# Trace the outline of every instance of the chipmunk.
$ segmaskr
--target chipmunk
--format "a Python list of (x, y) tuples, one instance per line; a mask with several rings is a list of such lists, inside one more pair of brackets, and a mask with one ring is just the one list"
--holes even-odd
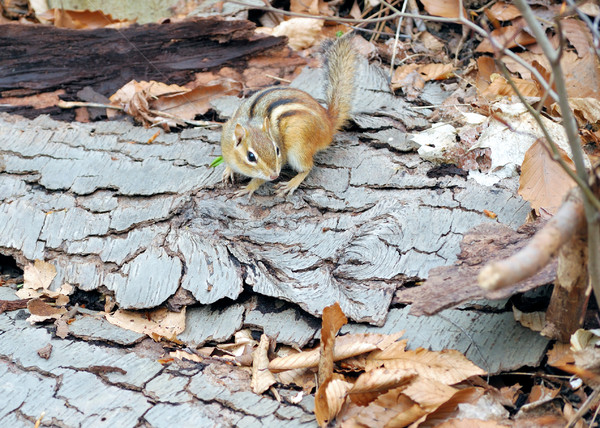
[(302, 90), (285, 87), (272, 87), (261, 90), (243, 102), (223, 128), (221, 140), (222, 155), (226, 165), (222, 178), (225, 183), (234, 181), (234, 172), (251, 177), (250, 183), (236, 193), (239, 197), (246, 194), (250, 197), (263, 183), (277, 179), (283, 166), (288, 164), (299, 173), (289, 181), (276, 186), (276, 192), (278, 196), (292, 195), (313, 168), (313, 155), (329, 146), (335, 133), (349, 120), (353, 90), (357, 56), (351, 45), (351, 40), (346, 36), (334, 41), (326, 51), (326, 95), (327, 109), (323, 108), (312, 96)]

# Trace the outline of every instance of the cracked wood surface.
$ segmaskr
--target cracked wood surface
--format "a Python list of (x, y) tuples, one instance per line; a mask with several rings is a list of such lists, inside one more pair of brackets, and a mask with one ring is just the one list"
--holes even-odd
[(490, 221), (483, 213), (484, 208), (497, 212), (500, 221), (516, 228), (522, 223), (528, 210), (527, 204), (504, 188), (489, 189), (457, 177), (430, 179), (425, 174), (429, 166), (412, 153), (397, 153), (386, 147), (376, 147), (344, 133), (332, 147), (318, 156), (316, 166), (296, 195), (286, 200), (273, 196), (272, 185), (265, 185), (252, 200), (233, 198), (233, 190), (219, 185), (221, 171), (207, 166), (220, 153), (217, 131), (186, 130), (179, 134), (164, 134), (147, 144), (154, 132), (124, 123), (65, 124), (42, 117), (31, 121), (5, 115), (0, 117), (0, 247), (3, 253), (15, 256), (21, 264), (37, 259), (49, 260), (58, 269), (53, 288), (67, 282), (87, 291), (103, 287), (113, 292), (121, 308), (147, 308), (161, 305), (180, 288), (190, 291), (197, 302), (208, 305), (226, 297), (235, 300), (247, 283), (255, 292), (288, 300), (317, 316), (325, 306), (339, 301), (345, 313), (355, 320), (382, 324), (396, 286), (407, 278), (425, 278), (430, 268), (454, 262), (462, 235), (475, 224)]
[[(0, 392), (3, 398), (0, 404), (0, 420), (5, 427), (30, 427), (43, 414), (42, 425), (66, 427), (128, 427), (139, 426), (160, 428), (174, 427), (231, 427), (279, 426), (288, 428), (317, 426), (313, 416), (314, 400), (309, 394), (297, 404), (291, 404), (291, 399), (298, 391), (281, 390), (282, 403), (268, 396), (259, 396), (250, 391), (250, 373), (224, 364), (179, 362), (164, 366), (156, 361), (163, 348), (149, 339), (132, 348), (115, 347), (56, 337), (44, 327), (33, 327), (25, 321), (26, 315), (21, 311), (0, 314)], [(48, 344), (53, 345), (48, 359), (40, 357), (36, 350)]]
[[(52, 288), (67, 282), (85, 290), (112, 291), (120, 308), (139, 309), (154, 307), (173, 299), (174, 293), (191, 295), (196, 302), (207, 305), (227, 298), (235, 300), (247, 285), (253, 292), (293, 302), (309, 313), (319, 316), (323, 308), (337, 301), (352, 320), (383, 325), (395, 290), (405, 281), (426, 278), (430, 268), (454, 263), (462, 236), (475, 225), (493, 221), (483, 211), (494, 211), (500, 222), (515, 229), (523, 223), (530, 207), (513, 190), (499, 186), (488, 188), (456, 175), (432, 179), (425, 173), (434, 166), (418, 157), (404, 131), (428, 126), (426, 110), (416, 110), (390, 93), (385, 72), (363, 60), (359, 65), (353, 115), (359, 127), (376, 127), (377, 132), (339, 134), (331, 147), (315, 156), (315, 167), (297, 192), (287, 199), (274, 196), (272, 183), (262, 186), (252, 200), (233, 197), (235, 190), (220, 185), (221, 169), (208, 166), (220, 152), (218, 131), (188, 128), (179, 133), (161, 134), (149, 144), (157, 130), (137, 127), (125, 122), (61, 123), (42, 116), (32, 121), (5, 114), (0, 116), (0, 252), (15, 257), (21, 265), (39, 258), (51, 262), (58, 270)], [(320, 70), (306, 70), (292, 84), (322, 99)], [(224, 115), (236, 106), (230, 102), (219, 114)]]

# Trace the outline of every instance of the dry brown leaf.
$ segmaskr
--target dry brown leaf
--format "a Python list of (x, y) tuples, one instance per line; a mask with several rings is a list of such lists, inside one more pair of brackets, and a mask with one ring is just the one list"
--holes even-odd
[[(409, 80), (409, 76), (414, 73), (416, 75), (421, 64), (410, 63), (412, 64), (406, 64), (399, 67), (395, 69), (392, 81), (392, 89), (395, 90), (401, 88), (406, 88)], [(417, 76), (422, 80), (421, 75)]]
[(422, 42), (424, 47), (432, 53), (442, 53), (445, 48), (445, 43), (443, 42), (437, 37), (426, 31), (424, 31), (418, 34), (418, 40)]
[(153, 81), (141, 81), (131, 80), (109, 98), (112, 104), (123, 106), (130, 102), (136, 93), (144, 91), (148, 99), (154, 99), (163, 96), (177, 96), (189, 92), (190, 89), (174, 84), (170, 85), (161, 82)]
[(181, 360), (187, 360), (195, 362), (203, 362), (204, 360), (201, 356), (193, 354), (190, 353), (182, 350), (175, 350), (177, 351), (172, 351), (168, 354), (171, 358), (175, 358)]
[(77, 10), (51, 9), (39, 15), (41, 19), (47, 22), (53, 22), (55, 27), (77, 29), (92, 29), (108, 27), (111, 28), (125, 28), (135, 23), (135, 20), (121, 20), (113, 18), (110, 14), (106, 14), (99, 10), (94, 11), (86, 10), (81, 11)]
[(325, 1), (321, 0), (290, 0), (290, 11), (297, 13), (306, 13), (314, 15), (327, 16), (333, 16), (333, 11)]
[(503, 2), (497, 2), (489, 9), (491, 13), (496, 20), (503, 21), (510, 21), (516, 18), (521, 16), (521, 14), (517, 7), (512, 4)]
[(573, 353), (568, 343), (555, 342), (551, 349), (548, 350), (546, 355), (547, 355), (548, 364), (552, 366), (568, 364), (574, 363), (574, 358)]
[(495, 62), (493, 58), (488, 56), (482, 56), (477, 59), (477, 74), (475, 83), (478, 91), (482, 93), (490, 86), (491, 82), (491, 76), (498, 72)]
[(387, 368), (396, 369), (415, 370), (421, 377), (433, 379), (442, 383), (449, 385), (455, 384), (473, 376), (485, 374), (485, 371), (480, 368), (467, 359), (463, 354), (455, 350), (429, 351), (423, 348), (417, 348), (419, 349), (407, 351), (400, 353), (389, 359), (368, 359), (367, 364), (367, 370), (370, 364), (376, 367), (382, 364)]
[(579, 57), (581, 57), (593, 53), (592, 40), (592, 36), (589, 29), (585, 23), (578, 19), (564, 19), (560, 21), (562, 31), (567, 39), (575, 48)]
[(24, 269), (24, 281), (23, 288), (26, 288), (34, 290), (44, 289), (48, 289), (53, 280), (56, 275), (56, 269), (53, 264), (40, 260), (35, 260), (34, 263), (29, 263)]
[(435, 427), (438, 428), (506, 428), (507, 425), (497, 421), (484, 420), (474, 419), (451, 419), (440, 424)]
[(381, 395), (366, 407), (354, 406), (339, 417), (343, 420), (341, 428), (362, 427), (404, 427), (418, 419), (425, 414), (425, 411), (416, 403), (406, 396), (402, 394), (402, 388), (398, 388), (390, 390), (386, 393)]
[(331, 420), (339, 413), (346, 399), (348, 391), (352, 388), (352, 383), (339, 379), (330, 378), (323, 382), (319, 387), (315, 396), (315, 416), (317, 421), (321, 427), (326, 427)]
[[(538, 139), (527, 151), (521, 168), (520, 185), (518, 194), (530, 203), (533, 209), (539, 213), (540, 207), (554, 215), (561, 204), (564, 195), (576, 184), (562, 168), (558, 163), (553, 160), (545, 147), (542, 139)], [(560, 156), (574, 171), (573, 163), (562, 149), (558, 148)]]
[[(407, 344), (407, 340), (403, 339), (395, 342), (386, 347), (381, 347), (382, 349), (371, 352), (367, 357), (367, 361), (376, 361), (392, 359), (399, 357), (403, 355), (406, 349)], [(373, 367), (373, 365), (368, 365), (366, 370), (371, 370)], [(380, 362), (383, 364), (383, 361)]]
[(67, 309), (63, 307), (58, 307), (52, 306), (46, 303), (42, 300), (38, 298), (30, 299), (27, 304), (27, 308), (31, 315), (26, 319), (32, 324), (37, 322), (41, 322), (53, 319), (55, 320), (60, 318), (64, 314), (67, 312)]
[(216, 98), (227, 95), (236, 95), (242, 91), (242, 84), (232, 79), (220, 78), (212, 81), (202, 86), (199, 86), (188, 92), (175, 95), (162, 96), (151, 103), (152, 109), (167, 113), (185, 119), (193, 119), (197, 115), (205, 114), (211, 107), (210, 101)]
[(598, 4), (597, 4), (596, 0), (589, 0), (582, 3), (579, 3), (578, 6), (579, 10), (580, 10), (587, 15), (591, 16), (596, 17), (600, 14), (600, 5)]
[[(460, 13), (460, 6), (461, 2), (458, 0), (450, 0), (446, 1), (432, 0), (421, 0), (424, 6), (426, 11), (431, 15), (435, 16), (439, 16), (447, 18), (458, 18)], [(464, 8), (463, 9), (463, 16), (466, 17), (468, 16)]]
[(442, 80), (450, 78), (454, 76), (454, 67), (452, 63), (444, 64), (438, 64), (432, 63), (421, 66), (418, 71), (421, 75), (426, 81), (437, 80)]
[[(509, 96), (515, 95), (515, 93), (506, 79), (500, 75), (495, 74), (491, 76), (491, 84), (480, 94), (486, 97)], [(512, 80), (520, 93), (526, 97), (539, 97), (541, 94), (535, 82), (528, 80), (521, 79), (513, 77)]]
[[(490, 37), (493, 37), (499, 45), (510, 49), (519, 46), (524, 46), (532, 44), (536, 42), (535, 38), (523, 30), (524, 26), (524, 22), (519, 18), (511, 25), (498, 28), (492, 31)], [(477, 52), (487, 52), (492, 53), (495, 51), (489, 38), (485, 38), (474, 51)]]
[(467, 387), (456, 391), (451, 398), (442, 404), (433, 411), (424, 417), (424, 425), (429, 426), (437, 426), (441, 422), (456, 416), (459, 412), (459, 404), (463, 404), (467, 403), (471, 404), (475, 403), (483, 396), (485, 392), (484, 388), (472, 387)]
[(252, 375), (251, 386), (254, 393), (261, 394), (270, 388), (276, 381), (275, 376), (267, 369), (269, 361), (268, 353), (270, 342), (269, 338), (266, 334), (262, 334), (259, 345), (254, 351), (253, 354)]
[(321, 31), (325, 22), (319, 19), (295, 17), (281, 23), (271, 31), (271, 34), (275, 36), (286, 36), (288, 39), (288, 45), (295, 50), (301, 50), (318, 44), (321, 38)]
[[(304, 392), (309, 394), (316, 385), (316, 374), (314, 369), (308, 368), (299, 368), (301, 369), (288, 370), (280, 372), (275, 375), (279, 382), (285, 385), (289, 385), (292, 384), (301, 387)], [(294, 355), (301, 352), (288, 346), (281, 346), (277, 352), (278, 356), (283, 357), (289, 355)]]
[(529, 395), (526, 402), (528, 404), (544, 402), (550, 401), (556, 397), (560, 391), (560, 389), (550, 387), (550, 386), (542, 384), (538, 384), (533, 386)]
[(531, 329), (529, 330), (540, 332), (544, 328), (545, 324), (545, 312), (523, 312), (514, 306), (513, 307), (513, 313), (515, 320), (525, 327)]
[(318, 367), (318, 385), (322, 384), (333, 375), (335, 337), (340, 328), (347, 323), (347, 319), (340, 307), (339, 303), (338, 302), (323, 309), (320, 349), (320, 353)]
[(357, 394), (369, 392), (375, 392), (386, 391), (390, 389), (399, 387), (408, 383), (417, 375), (416, 371), (404, 370), (406, 369), (397, 370), (382, 368), (377, 368), (361, 374), (356, 380), (352, 388), (349, 392), (351, 394)]
[(417, 403), (425, 410), (429, 413), (436, 409), (441, 405), (449, 401), (459, 390), (448, 385), (444, 382), (440, 382), (436, 380), (419, 376), (412, 380), (410, 384), (403, 389), (403, 394), (407, 396)]
[(120, 327), (153, 337), (159, 336), (170, 340), (174, 340), (177, 334), (182, 333), (185, 329), (185, 308), (180, 312), (174, 312), (168, 311), (165, 307), (150, 311), (131, 311), (118, 309), (114, 314), (106, 314), (106, 318), (110, 323)]
[[(569, 98), (586, 98), (590, 97), (600, 99), (600, 64), (597, 55), (586, 55), (582, 58), (578, 58), (577, 54), (571, 51), (564, 51), (561, 57), (561, 65), (565, 76), (567, 91)], [(549, 65), (545, 68), (549, 69)]]
[[(349, 334), (336, 338), (334, 352), (334, 362), (373, 351), (389, 344), (390, 340), (396, 339), (403, 333), (398, 333), (394, 335), (374, 334)], [(272, 372), (293, 369), (315, 367), (318, 365), (319, 357), (319, 348), (293, 355), (274, 359), (269, 364), (269, 368)]]
[[(579, 126), (582, 127), (589, 124), (600, 122), (600, 100), (596, 98), (569, 98), (568, 102), (575, 115)], [(550, 110), (551, 113), (557, 115), (561, 115), (560, 106), (556, 103), (552, 103)]]

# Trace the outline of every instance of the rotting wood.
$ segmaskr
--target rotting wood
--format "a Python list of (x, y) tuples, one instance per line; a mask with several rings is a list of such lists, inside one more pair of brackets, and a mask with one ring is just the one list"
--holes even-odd
[(284, 47), (285, 38), (254, 34), (254, 24), (248, 21), (236, 20), (225, 20), (213, 17), (131, 27), (122, 29), (73, 30), (40, 25), (0, 24), (0, 109), (29, 117), (35, 117), (42, 113), (49, 114), (56, 118), (73, 120), (73, 110), (64, 111), (55, 106), (39, 109), (32, 108), (27, 105), (9, 107), (2, 105), (2, 98), (21, 97), (64, 90), (63, 98), (70, 100), (77, 99), (77, 92), (88, 87), (105, 96), (109, 96), (130, 80), (154, 80), (178, 84), (183, 84), (193, 80), (193, 73), (233, 64), (254, 54)]

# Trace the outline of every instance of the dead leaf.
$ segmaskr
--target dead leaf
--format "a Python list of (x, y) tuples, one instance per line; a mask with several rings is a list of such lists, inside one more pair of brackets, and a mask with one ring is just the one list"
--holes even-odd
[(547, 350), (547, 358), (548, 364), (553, 366), (566, 364), (570, 364), (574, 363), (574, 359), (573, 352), (569, 344), (559, 342), (555, 342), (551, 349)]
[(578, 19), (564, 19), (560, 21), (561, 28), (566, 38), (575, 48), (579, 57), (594, 53), (593, 52), (593, 47), (591, 43), (592, 39), (592, 36), (589, 29), (585, 23)]
[(560, 391), (560, 389), (550, 387), (550, 386), (542, 384), (538, 384), (533, 386), (529, 395), (527, 399), (527, 404), (537, 403), (541, 403), (549, 401), (553, 399), (557, 396)]
[(205, 114), (211, 107), (210, 101), (216, 98), (228, 95), (238, 95), (242, 90), (242, 84), (232, 79), (222, 78), (218, 78), (204, 85), (196, 87), (190, 91), (181, 94), (158, 97), (155, 101), (151, 102), (152, 109), (167, 113), (185, 119), (194, 119), (195, 116)]
[(352, 383), (340, 379), (330, 378), (320, 385), (315, 396), (315, 417), (320, 427), (326, 427), (331, 420), (339, 413), (346, 399), (347, 393), (352, 388)]
[(311, 18), (303, 18), (295, 17), (281, 23), (270, 32), (273, 36), (284, 36), (288, 37), (288, 45), (295, 50), (301, 50), (319, 44), (321, 32), (325, 21)]
[(452, 63), (444, 64), (440, 64), (432, 63), (421, 66), (418, 70), (421, 75), (426, 81), (437, 80), (442, 80), (450, 78), (454, 76), (454, 67)]
[(23, 288), (32, 289), (30, 290), (48, 289), (53, 280), (56, 275), (56, 267), (50, 263), (40, 260), (35, 260), (34, 263), (29, 263), (24, 269), (24, 283)]
[(378, 367), (382, 365), (390, 369), (398, 369), (413, 370), (417, 372), (420, 377), (432, 379), (444, 384), (451, 385), (462, 381), (473, 376), (485, 374), (485, 371), (480, 368), (467, 359), (463, 354), (458, 351), (449, 349), (436, 352), (427, 350), (423, 348), (419, 348), (414, 350), (402, 351), (392, 354), (385, 355), (385, 358), (381, 358), (380, 354), (376, 354), (367, 358), (367, 371), (372, 367)]
[[(400, 337), (402, 333), (398, 333), (394, 335), (374, 334), (349, 334), (336, 338), (334, 352), (334, 362), (373, 351), (389, 345), (389, 341)], [(269, 369), (274, 372), (278, 371), (302, 368), (315, 367), (318, 365), (319, 357), (319, 348), (275, 359), (269, 363)]]
[(490, 12), (496, 20), (503, 21), (510, 21), (516, 18), (521, 16), (521, 12), (519, 11), (517, 7), (512, 4), (503, 2), (497, 2), (490, 7)]
[[(527, 151), (521, 169), (520, 184), (518, 194), (526, 200), (531, 203), (532, 208), (537, 212), (542, 208), (553, 214), (557, 211), (561, 204), (564, 195), (576, 184), (567, 174), (558, 163), (553, 160), (544, 144), (543, 139), (538, 139)], [(573, 163), (562, 149), (558, 148), (559, 154), (566, 163), (574, 170)]]
[(114, 19), (110, 14), (106, 14), (99, 10), (94, 11), (86, 10), (81, 11), (77, 10), (55, 9), (51, 9), (39, 15), (45, 22), (53, 22), (55, 27), (64, 28), (79, 29), (114, 28), (125, 28), (136, 22), (134, 20), (122, 20)]
[[(342, 421), (341, 428), (360, 427), (376, 427), (380, 426), (391, 427), (404, 427), (415, 421), (425, 414), (425, 411), (416, 403), (402, 393), (403, 388), (395, 388), (382, 395), (365, 407), (356, 406), (340, 415)], [(351, 414), (350, 410), (355, 410)]]
[(318, 384), (320, 385), (332, 376), (333, 372), (334, 355), (335, 337), (340, 328), (347, 323), (347, 319), (340, 307), (338, 301), (334, 304), (323, 309), (320, 349), (320, 354), (318, 368)]
[(171, 312), (164, 308), (160, 308), (152, 311), (132, 311), (119, 309), (113, 314), (106, 314), (106, 318), (110, 323), (126, 329), (150, 336), (165, 338), (169, 340), (175, 339), (177, 334), (182, 333), (185, 329), (185, 308), (180, 312)]
[(69, 327), (67, 319), (71, 316), (68, 313), (63, 316), (62, 316), (55, 321), (56, 331), (55, 333), (57, 337), (64, 339), (68, 336), (69, 332)]
[[(493, 98), (500, 96), (513, 96), (515, 93), (512, 87), (504, 77), (498, 74), (493, 74), (491, 77), (491, 84), (480, 94), (483, 96)], [(526, 97), (539, 97), (541, 94), (539, 89), (534, 81), (521, 79), (513, 77), (512, 80), (519, 92)]]
[[(461, 2), (458, 0), (450, 0), (446, 1), (432, 0), (421, 0), (424, 6), (426, 11), (431, 15), (435, 16), (439, 16), (447, 18), (458, 18), (460, 13), (460, 6)], [(468, 16), (464, 8), (463, 9), (463, 16), (466, 17)]]
[(382, 368), (377, 368), (361, 374), (356, 380), (352, 388), (349, 392), (351, 394), (359, 394), (369, 392), (380, 392), (395, 388), (408, 383), (418, 374), (414, 371), (403, 369), (398, 370)]
[[(536, 42), (535, 38), (523, 30), (525, 23), (521, 17), (513, 22), (513, 25), (506, 26), (495, 29), (491, 32), (490, 37), (494, 38), (498, 45), (511, 49), (512, 48), (520, 46), (526, 46)], [(485, 38), (474, 51), (477, 52), (487, 52), (492, 53), (496, 51), (490, 42), (489, 38)]]
[[(579, 127), (583, 127), (589, 124), (600, 122), (600, 100), (596, 98), (591, 98), (569, 98), (568, 101), (571, 108), (577, 120)], [(550, 109), (550, 113), (562, 116), (560, 107), (557, 103), (553, 103)]]
[(485, 393), (484, 388), (476, 387), (466, 387), (468, 388), (459, 389), (453, 394), (451, 398), (442, 404), (433, 411), (424, 417), (423, 425), (428, 426), (437, 426), (443, 421), (459, 415), (461, 408), (459, 405), (472, 404), (477, 403)]
[(538, 332), (542, 331), (545, 325), (545, 312), (523, 312), (514, 306), (513, 307), (513, 313), (515, 320), (525, 327)]
[(490, 420), (468, 419), (452, 419), (435, 426), (438, 428), (506, 428), (507, 425), (497, 421)]
[(201, 356), (193, 354), (190, 353), (182, 350), (175, 350), (177, 351), (172, 351), (168, 354), (171, 358), (175, 358), (181, 360), (187, 360), (200, 363), (204, 361), (204, 360)]
[(254, 351), (253, 354), (252, 375), (251, 386), (254, 393), (261, 394), (270, 388), (276, 381), (275, 376), (267, 369), (269, 361), (268, 353), (270, 342), (269, 338), (266, 334), (262, 334), (259, 345)]
[(37, 322), (41, 322), (53, 319), (57, 319), (67, 312), (67, 309), (63, 307), (57, 307), (49, 305), (39, 298), (35, 298), (28, 301), (27, 308), (31, 315), (26, 319), (32, 324)]

